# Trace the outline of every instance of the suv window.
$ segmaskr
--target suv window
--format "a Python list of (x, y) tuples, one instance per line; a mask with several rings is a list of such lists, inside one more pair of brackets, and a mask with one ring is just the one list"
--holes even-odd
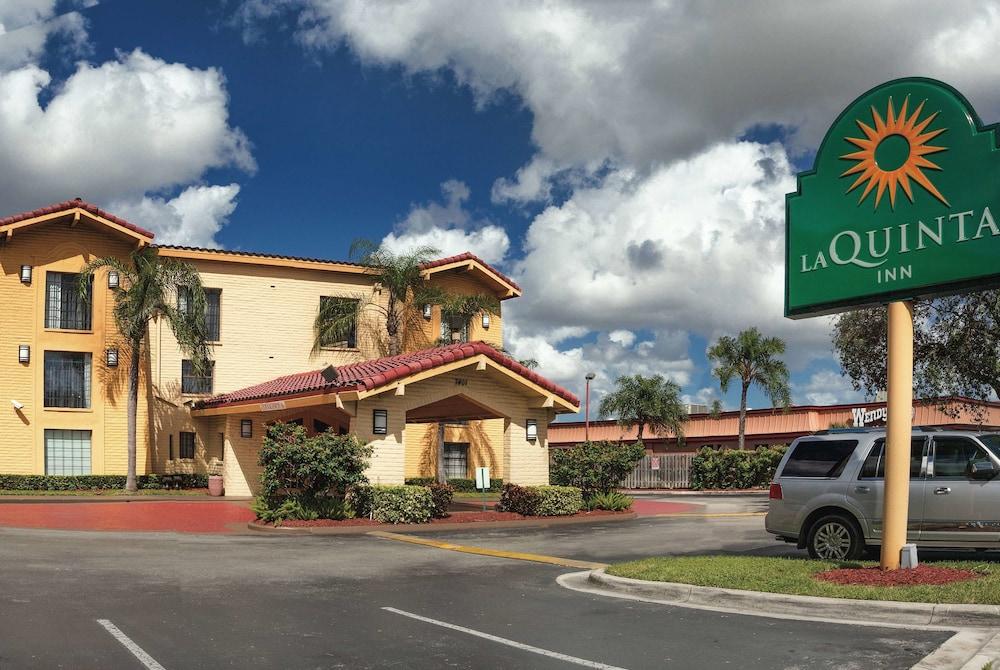
[[(859, 475), (859, 479), (883, 479), (885, 464), (884, 450), (885, 440), (880, 438), (873, 445)], [(925, 453), (926, 439), (923, 437), (912, 439), (910, 458), (910, 479), (917, 479), (921, 477), (922, 466)]]
[(828, 441), (824, 440), (800, 441), (794, 449), (784, 467), (781, 476), (786, 477), (831, 478), (839, 477), (858, 444), (857, 440)]
[(935, 478), (966, 479), (972, 462), (978, 460), (989, 460), (988, 455), (982, 447), (970, 439), (961, 437), (944, 437), (934, 437), (934, 463), (933, 472)]

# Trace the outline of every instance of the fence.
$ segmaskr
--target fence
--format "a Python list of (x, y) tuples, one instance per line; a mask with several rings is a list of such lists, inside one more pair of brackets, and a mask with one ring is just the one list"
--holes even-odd
[(667, 489), (690, 488), (690, 473), (694, 454), (688, 453), (676, 453), (678, 454), (647, 455), (639, 462), (633, 471), (624, 480), (623, 487), (633, 489), (653, 489), (660, 488)]

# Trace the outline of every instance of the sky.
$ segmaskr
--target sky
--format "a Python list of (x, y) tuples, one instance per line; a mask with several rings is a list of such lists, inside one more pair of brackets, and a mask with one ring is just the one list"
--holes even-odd
[[(504, 304), (505, 343), (515, 357), (537, 359), (540, 373), (582, 395), (584, 375), (592, 371), (595, 402), (624, 374), (660, 374), (678, 382), (688, 401), (738, 406), (738, 388), (721, 393), (704, 352), (719, 337), (752, 326), (786, 341), (793, 402), (821, 404), (861, 400), (835, 362), (828, 317), (791, 321), (783, 317), (784, 202), (837, 114), (862, 92), (891, 78), (919, 75), (943, 79), (963, 91), (986, 122), (1000, 120), (1000, 6), (991, 2), (907, 2), (539, 1), (480, 3), (455, 0), (373, 3), (349, 0), (0, 0), (0, 216), (79, 196), (157, 233), (160, 242), (346, 260), (356, 238), (375, 239), (394, 251), (428, 243), (447, 255), (470, 250), (519, 281), (525, 294)], [(770, 399), (755, 389), (750, 406), (770, 407)]]

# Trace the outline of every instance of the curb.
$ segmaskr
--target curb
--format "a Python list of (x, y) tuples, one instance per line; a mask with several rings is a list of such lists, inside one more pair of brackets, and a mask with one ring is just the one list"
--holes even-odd
[(603, 568), (589, 572), (587, 579), (590, 584), (615, 593), (653, 599), (693, 607), (725, 609), (754, 615), (836, 620), (847, 622), (905, 624), (927, 626), (992, 628), (1000, 626), (1000, 606), (980, 605), (916, 603), (892, 601), (875, 601), (804, 596), (728, 589), (667, 582), (656, 582), (619, 577), (606, 574)]
[(280, 527), (268, 526), (255, 521), (248, 522), (247, 527), (251, 530), (259, 533), (292, 536), (319, 535), (361, 535), (376, 531), (390, 530), (394, 532), (421, 533), (486, 530), (510, 528), (541, 528), (556, 526), (626, 521), (638, 518), (638, 514), (634, 512), (600, 515), (592, 517), (575, 517), (567, 518), (555, 517), (539, 519), (507, 521), (483, 521), (479, 522), (423, 524), (379, 524), (348, 526), (292, 527)]

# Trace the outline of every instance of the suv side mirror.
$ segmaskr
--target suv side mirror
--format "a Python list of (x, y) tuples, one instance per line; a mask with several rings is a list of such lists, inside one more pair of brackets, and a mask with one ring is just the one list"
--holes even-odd
[(970, 475), (972, 479), (983, 480), (988, 480), (993, 478), (997, 474), (998, 470), (992, 461), (988, 460), (976, 460), (971, 463), (970, 468)]

